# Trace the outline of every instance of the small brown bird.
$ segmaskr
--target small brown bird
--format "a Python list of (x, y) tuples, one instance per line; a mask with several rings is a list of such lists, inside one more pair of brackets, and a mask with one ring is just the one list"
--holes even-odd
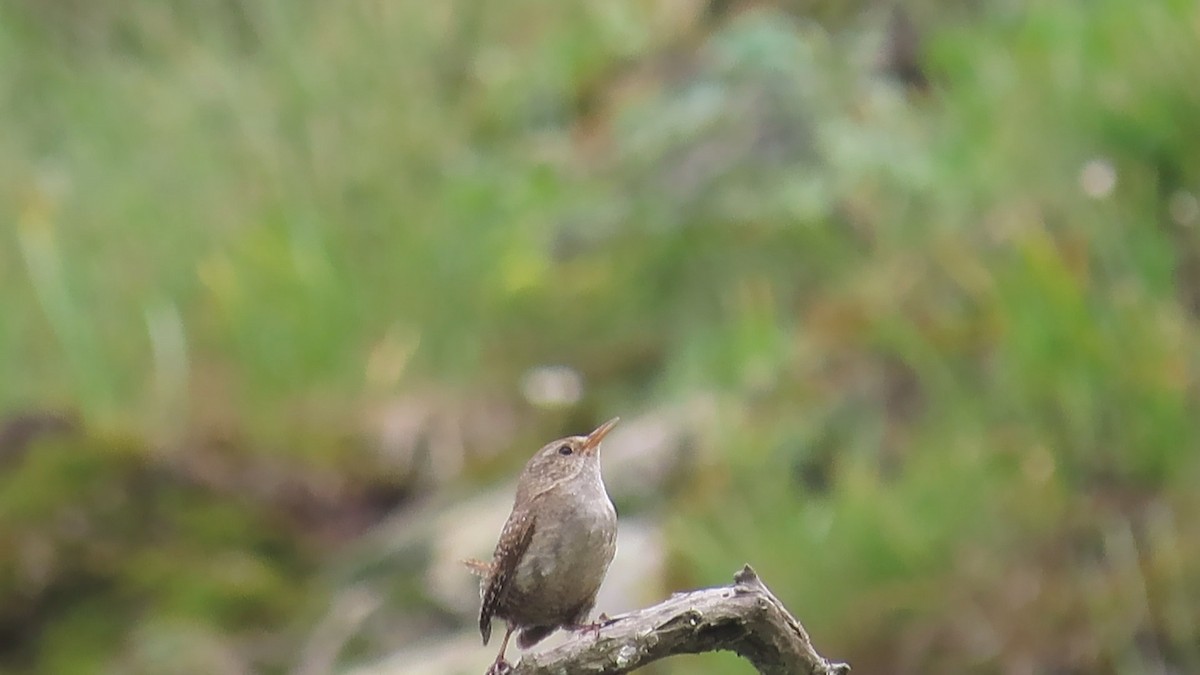
[(525, 650), (560, 628), (579, 630), (597, 627), (583, 624), (594, 607), (596, 596), (616, 551), (616, 512), (602, 481), (598, 451), (601, 442), (619, 420), (615, 417), (585, 436), (572, 436), (547, 444), (530, 459), (521, 474), (512, 511), (502, 531), (491, 562), (465, 561), (468, 567), (482, 576), (479, 628), (485, 645), (489, 642), (492, 617), (505, 619), (507, 628), (499, 654), (488, 673), (502, 673), (509, 668), (504, 656), (511, 633), (520, 629), (518, 645)]

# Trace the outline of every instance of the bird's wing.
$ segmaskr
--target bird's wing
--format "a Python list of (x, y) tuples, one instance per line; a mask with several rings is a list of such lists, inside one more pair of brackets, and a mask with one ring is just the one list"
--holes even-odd
[(513, 510), (503, 529), (496, 547), (491, 568), (483, 594), (479, 620), (479, 626), (484, 645), (489, 641), (491, 630), (491, 620), (497, 609), (500, 601), (506, 591), (518, 564), (530, 544), (535, 528), (535, 519), (532, 511), (527, 508)]

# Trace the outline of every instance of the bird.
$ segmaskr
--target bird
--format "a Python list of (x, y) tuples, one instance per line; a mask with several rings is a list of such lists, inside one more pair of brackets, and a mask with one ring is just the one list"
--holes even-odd
[(502, 530), (490, 561), (466, 560), (462, 563), (481, 577), (479, 627), (484, 646), (490, 641), (493, 617), (506, 620), (506, 630), (499, 652), (487, 674), (503, 674), (511, 668), (504, 657), (511, 635), (518, 630), (517, 645), (526, 650), (561, 628), (575, 631), (599, 629), (599, 624), (585, 624), (595, 604), (597, 594), (616, 552), (617, 513), (602, 480), (599, 454), (601, 442), (620, 420), (614, 417), (588, 434), (563, 438), (547, 444), (529, 459), (519, 477), (512, 510)]

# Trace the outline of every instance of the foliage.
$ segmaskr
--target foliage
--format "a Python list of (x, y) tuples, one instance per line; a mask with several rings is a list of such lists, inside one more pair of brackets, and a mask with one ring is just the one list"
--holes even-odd
[[(590, 382), (582, 410), (650, 407), (708, 392), (721, 411), (696, 431), (702, 458), (669, 504), (673, 578), (680, 585), (717, 583), (748, 559), (810, 627), (823, 651), (866, 672), (1050, 670), (1117, 673), (1200, 667), (1196, 457), (1198, 207), (1200, 12), (1189, 2), (917, 3), (931, 87), (904, 89), (870, 63), (887, 17), (860, 5), (632, 2), (378, 3), (15, 0), (0, 7), (0, 177), (3, 232), (0, 410), (76, 412), (83, 431), (0, 445), (0, 549), (0, 606), (1, 670), (153, 672), (172, 653), (198, 672), (291, 666), (298, 623), (325, 592), (320, 551), (347, 537), (313, 527), (323, 494), (373, 494), (386, 463), (362, 450), (361, 412), (402, 395), (445, 390), (457, 402), (487, 391), (523, 411), (515, 383), (533, 365), (567, 363)], [(522, 411), (529, 439), (555, 433), (562, 418)], [(667, 669), (725, 671), (731, 661), (692, 659)]]

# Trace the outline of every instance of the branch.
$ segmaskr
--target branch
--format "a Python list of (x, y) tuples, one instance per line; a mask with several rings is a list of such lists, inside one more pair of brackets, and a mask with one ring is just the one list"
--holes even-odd
[(671, 655), (726, 650), (734, 651), (748, 660), (764, 675), (843, 675), (851, 669), (847, 664), (828, 662), (816, 652), (806, 631), (762, 582), (750, 566), (746, 565), (734, 576), (734, 585), (676, 594), (660, 604), (604, 620), (596, 633), (584, 632), (564, 644), (543, 652), (524, 655), (511, 675), (548, 675), (567, 672), (596, 675), (621, 675)]

